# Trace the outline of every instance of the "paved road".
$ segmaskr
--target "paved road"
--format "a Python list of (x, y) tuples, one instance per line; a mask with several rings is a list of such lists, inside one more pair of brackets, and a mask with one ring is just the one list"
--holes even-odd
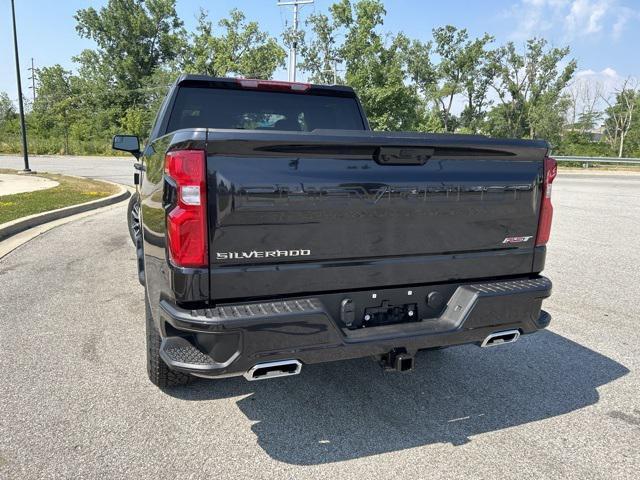
[[(127, 185), (133, 185), (134, 157), (130, 156), (123, 157), (65, 156), (34, 155), (29, 158), (31, 170), (44, 172), (59, 173), (81, 176), (106, 180)], [(0, 155), (0, 168), (22, 169), (24, 165), (22, 156), (12, 155)]]
[(144, 368), (143, 293), (136, 280), (134, 252), (128, 239), (122, 207), (51, 230), (0, 260), (0, 372), (0, 478), (337, 478), (500, 478), (589, 479), (636, 478), (640, 467), (640, 349), (638, 326), (640, 315), (640, 177), (559, 177), (554, 191), (556, 215), (546, 274), (554, 280), (554, 295), (545, 303), (554, 318), (551, 329), (504, 347), (485, 351), (471, 345), (418, 355), (418, 370), (408, 375), (382, 373), (369, 359), (306, 367), (298, 377), (251, 383), (240, 379), (200, 381), (190, 387), (161, 392), (147, 381)]

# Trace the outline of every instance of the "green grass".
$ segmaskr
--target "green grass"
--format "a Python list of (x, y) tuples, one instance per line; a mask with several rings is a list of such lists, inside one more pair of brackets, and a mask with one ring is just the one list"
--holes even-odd
[[(128, 153), (116, 151), (111, 148), (111, 139), (101, 140), (89, 140), (79, 141), (71, 138), (66, 145), (63, 139), (47, 138), (29, 137), (28, 142), (28, 151), (30, 155), (85, 155), (108, 156), (120, 156), (129, 155)], [(2, 135), (0, 139), (0, 154), (13, 154), (17, 155), (21, 154), (21, 140), (19, 136), (12, 136)]]
[[(69, 206), (83, 203), (112, 195), (118, 190), (112, 185), (96, 180), (76, 178), (62, 175), (45, 173), (37, 175), (59, 182), (59, 185), (51, 189), (0, 196), (0, 224), (30, 215)], [(17, 172), (0, 168), (0, 173), (11, 174)]]
[(142, 205), (142, 214), (144, 218), (145, 224), (150, 230), (158, 234), (164, 234), (166, 229), (165, 224), (165, 212), (163, 208), (152, 208), (146, 205)]

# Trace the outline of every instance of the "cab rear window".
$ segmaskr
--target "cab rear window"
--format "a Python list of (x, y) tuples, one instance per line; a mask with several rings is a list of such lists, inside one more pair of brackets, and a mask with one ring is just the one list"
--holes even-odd
[(354, 98), (322, 95), (238, 89), (182, 87), (178, 91), (173, 109), (170, 116), (166, 133), (185, 128), (250, 129), (280, 131), (297, 131), (306, 132), (318, 129), (361, 130), (365, 129), (357, 102)]

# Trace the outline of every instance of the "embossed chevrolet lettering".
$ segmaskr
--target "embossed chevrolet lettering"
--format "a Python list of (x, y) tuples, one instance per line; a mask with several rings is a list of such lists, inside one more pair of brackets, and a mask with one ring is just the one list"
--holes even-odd
[(261, 258), (297, 257), (304, 256), (311, 256), (311, 250), (307, 249), (300, 249), (298, 250), (284, 250), (262, 251), (236, 252), (216, 252), (216, 260), (246, 259)]
[(301, 183), (294, 185), (243, 185), (238, 187), (235, 210), (249, 210), (280, 206), (296, 206), (302, 204), (307, 208), (322, 208), (328, 204), (343, 205), (353, 205), (352, 201), (356, 200), (368, 204), (375, 205), (390, 201), (417, 204), (439, 202), (470, 201), (468, 193), (477, 194), (472, 198), (474, 202), (500, 203), (519, 199), (521, 194), (525, 194), (533, 190), (534, 184), (476, 185), (440, 185), (430, 184), (361, 186), (357, 185), (321, 187)]

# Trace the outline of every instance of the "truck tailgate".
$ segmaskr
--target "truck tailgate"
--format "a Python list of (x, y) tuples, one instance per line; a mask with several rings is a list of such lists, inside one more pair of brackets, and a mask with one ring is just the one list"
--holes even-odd
[(210, 296), (215, 300), (268, 297), (275, 295), (347, 290), (517, 275), (531, 273), (541, 191), (543, 161), (548, 149), (546, 142), (498, 140), (475, 136), (319, 131), (313, 133), (209, 130), (207, 141), (207, 170), (209, 217)]

